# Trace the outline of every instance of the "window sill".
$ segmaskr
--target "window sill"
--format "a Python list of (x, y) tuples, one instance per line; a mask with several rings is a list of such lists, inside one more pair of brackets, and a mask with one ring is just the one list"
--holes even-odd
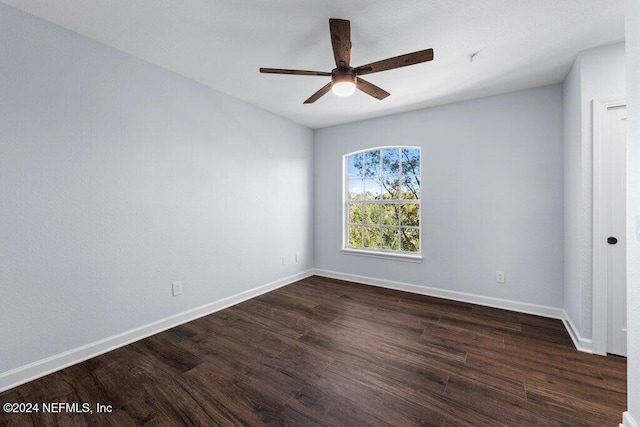
[(361, 256), (386, 259), (399, 261), (415, 263), (422, 263), (423, 259), (422, 255), (415, 254), (417, 255), (399, 253), (385, 252), (374, 251), (354, 249), (346, 248), (342, 248), (341, 252), (346, 255), (350, 255)]

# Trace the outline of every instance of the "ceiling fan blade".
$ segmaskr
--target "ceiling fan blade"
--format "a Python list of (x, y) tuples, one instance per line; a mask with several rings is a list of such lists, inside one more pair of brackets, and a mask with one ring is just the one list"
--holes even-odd
[(379, 61), (357, 67), (355, 71), (357, 75), (364, 75), (407, 66), (429, 61), (433, 60), (434, 55), (433, 53), (433, 49), (427, 49), (425, 50), (419, 51)]
[(310, 97), (308, 99), (304, 101), (304, 104), (309, 104), (314, 102), (331, 90), (332, 84), (330, 81), (328, 84), (324, 86)]
[(331, 76), (330, 72), (311, 71), (301, 70), (281, 69), (275, 68), (260, 68), (260, 73), (287, 74), (300, 75), (323, 76)]
[(358, 77), (356, 80), (356, 88), (379, 100), (384, 99), (391, 94), (377, 86), (365, 80)]
[(336, 65), (339, 68), (348, 68), (350, 63), (351, 40), (350, 37), (350, 21), (338, 19), (329, 19), (330, 27), (330, 31), (332, 44)]

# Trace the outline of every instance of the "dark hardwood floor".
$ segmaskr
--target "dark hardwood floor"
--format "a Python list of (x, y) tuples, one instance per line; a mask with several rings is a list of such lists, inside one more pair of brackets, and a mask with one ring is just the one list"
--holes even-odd
[[(515, 426), (572, 425), (617, 426), (626, 407), (626, 359), (612, 356), (600, 357), (576, 351), (561, 321), (318, 277), (311, 277), (217, 313), (180, 326), (0, 394), (0, 402), (44, 402), (87, 403), (94, 413), (44, 413), (9, 415), (0, 410), (0, 425), (256, 425), (399, 426), (422, 425), (504, 425)], [(96, 403), (113, 406), (111, 413), (96, 413)]]

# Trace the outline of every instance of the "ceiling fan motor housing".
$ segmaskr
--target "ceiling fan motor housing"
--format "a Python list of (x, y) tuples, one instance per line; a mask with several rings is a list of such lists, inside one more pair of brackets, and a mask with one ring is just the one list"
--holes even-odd
[(335, 68), (331, 73), (331, 78), (332, 84), (343, 83), (349, 83), (356, 84), (356, 74), (355, 70), (351, 67), (347, 68)]

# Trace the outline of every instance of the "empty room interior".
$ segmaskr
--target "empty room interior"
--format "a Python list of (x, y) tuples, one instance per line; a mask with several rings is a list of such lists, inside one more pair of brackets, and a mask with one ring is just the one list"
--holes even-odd
[(636, 0), (416, 1), (178, 1), (0, 0), (0, 405), (0, 425), (581, 425), (638, 427), (640, 418), (640, 2)]

